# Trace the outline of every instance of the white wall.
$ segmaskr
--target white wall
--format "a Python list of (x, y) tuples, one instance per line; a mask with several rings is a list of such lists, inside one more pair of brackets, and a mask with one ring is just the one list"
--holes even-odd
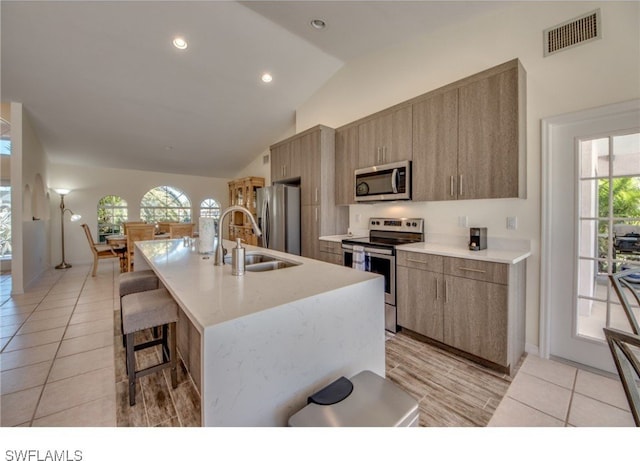
[[(127, 201), (129, 220), (139, 220), (140, 200), (146, 192), (155, 187), (166, 185), (178, 188), (185, 192), (192, 204), (192, 216), (195, 223), (199, 214), (199, 205), (204, 198), (214, 198), (220, 203), (223, 209), (228, 206), (228, 178), (214, 178), (110, 168), (97, 168), (60, 164), (50, 164), (50, 184), (51, 189), (58, 188), (67, 188), (73, 190), (65, 199), (65, 205), (75, 213), (83, 216), (81, 220), (73, 223), (69, 221), (69, 215), (65, 213), (65, 260), (71, 264), (92, 262), (92, 257), (83, 231), (80, 225), (84, 223), (88, 224), (95, 240), (97, 237), (97, 205), (99, 200), (106, 195), (119, 195)], [(51, 256), (54, 265), (61, 261), (60, 213), (59, 208), (60, 200), (59, 195), (52, 191), (50, 204), (52, 220), (52, 230), (51, 234), (52, 250)]]
[[(468, 230), (458, 226), (458, 216), (468, 216), (469, 225), (488, 227), (489, 237), (507, 237), (530, 240), (533, 253), (527, 264), (527, 291), (526, 339), (528, 346), (539, 345), (540, 213), (540, 121), (543, 117), (640, 97), (640, 40), (638, 23), (640, 4), (636, 2), (516, 2), (509, 7), (466, 22), (432, 31), (419, 38), (369, 55), (348, 64), (297, 110), (296, 132), (301, 131), (319, 123), (334, 127), (338, 127), (385, 108), (514, 58), (519, 58), (527, 72), (527, 199), (510, 199), (398, 204), (350, 206), (350, 227), (365, 227), (367, 218), (374, 215), (424, 217), (426, 221), (426, 232), (468, 236)], [(596, 8), (602, 11), (602, 39), (543, 58), (542, 43), (543, 30)], [(513, 231), (506, 229), (506, 216), (518, 216), (518, 229)]]
[(12, 205), (12, 293), (20, 293), (33, 282), (50, 266), (50, 223), (48, 209), (48, 199), (46, 186), (48, 179), (48, 166), (47, 157), (36, 133), (33, 128), (28, 115), (20, 103), (11, 103), (12, 154), (11, 166)]

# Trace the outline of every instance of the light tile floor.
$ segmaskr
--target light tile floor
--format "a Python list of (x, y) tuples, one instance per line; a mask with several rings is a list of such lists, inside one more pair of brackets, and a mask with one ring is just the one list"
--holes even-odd
[(634, 426), (634, 422), (621, 384), (618, 380), (589, 372), (555, 361), (545, 360), (533, 355), (528, 355), (488, 425), (498, 427), (564, 427), (568, 426), (581, 427), (603, 427)]
[[(97, 277), (91, 277), (90, 266), (85, 265), (59, 271), (49, 270), (23, 295), (10, 296), (10, 275), (0, 275), (0, 426), (117, 426), (116, 370), (114, 363), (114, 310), (118, 309), (116, 279), (118, 265), (106, 261), (101, 263)], [(601, 426), (633, 426), (633, 421), (619, 381), (581, 370), (558, 362), (544, 360), (529, 354), (490, 421), (488, 426)]]

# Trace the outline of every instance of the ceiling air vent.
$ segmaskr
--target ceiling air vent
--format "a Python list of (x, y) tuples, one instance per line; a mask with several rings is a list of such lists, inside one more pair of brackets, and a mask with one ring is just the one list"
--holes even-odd
[(600, 8), (581, 16), (570, 20), (556, 26), (549, 28), (544, 31), (544, 55), (545, 57), (571, 47), (586, 43), (601, 37)]

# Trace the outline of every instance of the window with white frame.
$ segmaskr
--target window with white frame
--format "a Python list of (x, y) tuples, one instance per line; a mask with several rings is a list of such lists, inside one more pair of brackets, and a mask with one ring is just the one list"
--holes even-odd
[(191, 222), (191, 201), (183, 191), (177, 188), (170, 186), (159, 186), (147, 192), (143, 197), (140, 204), (140, 219), (148, 223), (154, 223), (166, 221), (177, 222)]
[(211, 198), (207, 198), (201, 202), (200, 207), (200, 217), (210, 217), (214, 218), (219, 219), (221, 212), (221, 207), (219, 202)]
[(104, 242), (107, 235), (123, 233), (122, 223), (128, 220), (128, 206), (126, 201), (119, 196), (113, 195), (108, 195), (103, 197), (99, 200), (97, 208), (99, 241)]

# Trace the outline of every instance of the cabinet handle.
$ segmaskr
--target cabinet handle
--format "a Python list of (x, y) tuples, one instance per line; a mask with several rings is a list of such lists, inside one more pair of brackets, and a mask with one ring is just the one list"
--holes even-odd
[(454, 188), (454, 177), (452, 174), (450, 177), (450, 195), (453, 197), (455, 195)]
[(448, 294), (449, 290), (448, 289), (448, 281), (445, 280), (445, 303), (448, 303), (449, 299)]
[(315, 203), (319, 202), (318, 201), (318, 189), (316, 186), (315, 191)]
[(462, 196), (463, 196), (463, 175), (459, 175), (459, 195)]
[(459, 267), (459, 270), (466, 271), (474, 272), (479, 273), (486, 273), (486, 271), (485, 270), (475, 269), (473, 268)]
[(439, 282), (437, 278), (435, 279), (436, 295), (436, 300), (440, 299), (439, 298)]
[(423, 264), (427, 264), (427, 262), (425, 261), (418, 260), (407, 257), (406, 260), (409, 262), (411, 262)]
[(315, 220), (317, 224), (318, 221), (318, 208), (315, 208)]

